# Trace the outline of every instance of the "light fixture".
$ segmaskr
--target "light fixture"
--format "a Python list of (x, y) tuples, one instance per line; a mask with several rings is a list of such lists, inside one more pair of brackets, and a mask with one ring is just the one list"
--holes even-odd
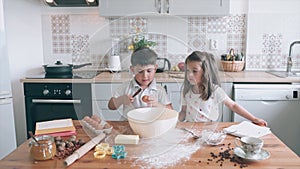
[(91, 5), (95, 3), (95, 0), (86, 0), (87, 5)]
[(98, 6), (99, 2), (99, 0), (42, 0), (44, 3), (52, 7), (91, 7)]
[(57, 6), (57, 2), (56, 4), (55, 0), (45, 0), (46, 3), (50, 6)]

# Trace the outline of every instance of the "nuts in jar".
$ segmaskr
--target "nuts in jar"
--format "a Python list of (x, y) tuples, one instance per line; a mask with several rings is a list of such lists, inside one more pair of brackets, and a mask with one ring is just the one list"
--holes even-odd
[(51, 159), (55, 156), (56, 152), (56, 147), (54, 139), (55, 138), (49, 135), (42, 135), (40, 136), (36, 136), (37, 142), (36, 141), (32, 141), (30, 142), (31, 148), (30, 152), (33, 159), (38, 160), (46, 160)]

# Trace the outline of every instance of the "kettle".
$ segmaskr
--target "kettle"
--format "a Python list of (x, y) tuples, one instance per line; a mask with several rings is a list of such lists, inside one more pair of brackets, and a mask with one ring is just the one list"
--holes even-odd
[[(156, 64), (157, 62), (158, 67), (156, 72), (159, 72), (157, 73), (162, 72), (165, 70), (169, 70), (170, 70), (171, 66), (171, 65), (170, 61), (166, 58), (157, 58)], [(169, 69), (166, 69), (166, 64), (168, 68)]]

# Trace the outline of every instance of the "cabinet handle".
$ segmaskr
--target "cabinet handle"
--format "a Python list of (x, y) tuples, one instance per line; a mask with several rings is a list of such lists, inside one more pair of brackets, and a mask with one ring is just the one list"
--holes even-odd
[(222, 1), (223, 0), (220, 0), (220, 4), (221, 8), (223, 4)]
[(164, 88), (167, 94), (168, 94), (168, 92), (167, 85), (164, 85)]
[(81, 100), (68, 100), (52, 99), (32, 99), (32, 103), (48, 103), (52, 104), (56, 103), (69, 104), (80, 104), (81, 102)]
[(161, 0), (155, 0), (155, 6), (158, 13), (161, 13)]
[(169, 14), (170, 4), (169, 5), (169, 0), (165, 0), (165, 10), (167, 14)]
[(12, 103), (12, 98), (7, 98), (3, 99), (0, 99), (0, 105), (3, 105)]

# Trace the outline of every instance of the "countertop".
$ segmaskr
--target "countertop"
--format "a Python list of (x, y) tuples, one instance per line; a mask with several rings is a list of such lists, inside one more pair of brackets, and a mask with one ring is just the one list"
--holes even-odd
[[(224, 72), (220, 71), (220, 78), (221, 82), (238, 82), (271, 83), (300, 83), (300, 77), (295, 77), (281, 78), (263, 71), (252, 71), (230, 72)], [(133, 75), (129, 72), (120, 72), (116, 73), (106, 72), (102, 72), (94, 78), (90, 79), (49, 79), (27, 78), (21, 79), (21, 82), (36, 83), (121, 83), (125, 81), (130, 79)], [(157, 82), (183, 82), (184, 72), (165, 72), (163, 73), (156, 73), (155, 77), (156, 77)]]
[[(244, 161), (235, 157), (241, 163), (232, 162), (226, 158), (222, 163), (221, 161), (217, 162), (217, 157), (213, 159), (212, 154), (217, 155), (221, 152), (230, 149), (228, 152), (233, 158), (233, 150), (235, 137), (231, 135), (227, 135), (227, 136), (223, 143), (217, 146), (202, 145), (202, 147), (195, 150), (194, 153), (190, 153), (186, 158), (178, 159), (172, 166), (168, 166), (168, 168), (176, 168), (180, 169), (185, 168), (241, 168), (245, 167), (250, 169), (255, 168), (273, 169), (274, 168), (292, 168), (296, 169), (300, 168), (300, 158), (280, 140), (272, 133), (262, 137), (264, 144), (263, 148), (270, 153), (270, 158), (261, 161), (249, 162)], [(66, 169), (63, 165), (63, 161), (55, 157), (53, 159), (45, 161), (34, 161), (30, 156), (29, 140), (20, 145), (17, 149), (0, 161), (0, 169), (39, 169), (43, 168), (60, 169)], [(95, 159), (93, 156), (94, 150), (92, 149), (86, 154), (67, 168), (74, 169), (82, 169), (87, 168), (91, 169), (106, 168), (126, 168), (130, 169), (137, 168), (145, 168), (149, 167), (150, 163), (148, 165), (143, 163), (144, 162), (135, 159), (139, 157), (131, 158), (128, 157), (124, 159), (117, 160), (107, 156), (102, 159)], [(222, 122), (224, 123), (187, 123), (177, 122), (177, 128), (184, 127), (201, 131), (203, 127), (216, 126), (221, 129), (237, 123)], [(78, 121), (74, 121), (77, 132), (77, 138), (85, 139), (86, 143), (90, 139)], [(129, 127), (128, 122), (107, 122), (114, 126), (113, 131), (119, 132), (124, 131), (123, 128)], [(197, 140), (192, 139), (190, 134), (186, 134), (188, 142), (182, 144), (196, 144)], [(171, 156), (177, 156), (174, 154), (168, 154), (168, 151), (164, 152), (171, 159), (175, 159)], [(140, 143), (136, 146), (142, 146)], [(146, 161), (151, 162), (151, 159)], [(108, 138), (111, 135), (107, 135)]]

